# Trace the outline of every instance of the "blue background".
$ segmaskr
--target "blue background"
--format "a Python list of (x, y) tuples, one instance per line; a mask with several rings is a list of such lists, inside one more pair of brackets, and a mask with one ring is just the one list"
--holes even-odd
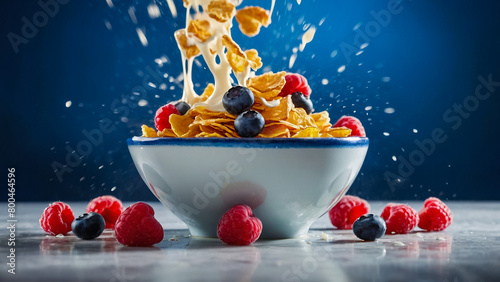
[[(423, 199), (431, 195), (451, 200), (500, 200), (498, 127), (500, 86), (463, 117), (453, 111), (453, 105), (469, 101), (480, 83), (479, 76), (500, 82), (500, 3), (496, 1), (400, 1), (399, 11), (380, 25), (373, 15), (387, 9), (387, 1), (357, 1), (306, 0), (299, 6), (296, 1), (278, 1), (271, 25), (254, 38), (245, 37), (234, 27), (234, 37), (243, 49), (257, 48), (266, 68), (302, 73), (308, 78), (316, 110), (328, 110), (333, 120), (343, 115), (356, 115), (363, 123), (370, 141), (370, 148), (364, 165), (350, 192), (370, 200), (400, 200)], [(4, 3), (0, 13), (3, 23), (1, 27), (0, 79), (2, 135), (1, 168), (15, 167), (18, 200), (64, 201), (77, 200), (85, 201), (99, 195), (112, 194), (123, 200), (153, 200), (153, 196), (139, 178), (126, 147), (126, 138), (139, 134), (142, 123), (152, 125), (154, 112), (158, 107), (182, 96), (181, 83), (169, 79), (178, 77), (182, 70), (180, 57), (172, 32), (184, 26), (184, 9), (181, 1), (176, 1), (178, 16), (174, 18), (164, 1), (158, 2), (162, 17), (151, 19), (147, 12), (148, 1), (114, 1), (114, 7), (109, 7), (106, 1), (69, 1), (29, 38), (16, 54), (8, 38), (9, 32), (22, 36), (23, 16), (33, 23), (33, 16), (43, 10), (37, 1), (20, 1)], [(66, 164), (67, 147), (74, 151), (86, 137), (81, 131), (96, 132), (101, 121), (111, 121), (114, 131), (102, 134), (102, 139), (59, 181), (53, 170), (54, 162)], [(411, 157), (424, 156), (408, 177), (403, 177), (391, 187), (383, 176), (390, 172), (398, 175), (398, 166)], [(289, 59), (309, 23), (317, 27), (315, 39), (300, 52), (294, 65), (289, 69)], [(426, 156), (414, 142), (429, 139), (436, 128), (441, 128), (447, 139)], [(212, 77), (202, 64), (195, 71), (196, 89), (201, 90)], [(361, 54), (346, 56), (340, 47), (350, 46), (358, 51), (361, 43), (368, 43)], [(144, 30), (149, 45), (141, 45), (136, 28)], [(243, 5), (261, 5), (268, 8), (271, 1), (245, 1)], [(132, 22), (128, 9), (134, 6), (137, 23)], [(163, 56), (169, 60), (161, 66), (154, 60)], [(137, 106), (141, 99), (147, 101), (147, 106)], [(442, 119), (450, 108), (450, 120)], [(393, 108), (395, 113), (386, 113), (387, 108)], [(345, 72), (337, 72), (345, 64)], [(356, 40), (363, 33), (365, 38)]]

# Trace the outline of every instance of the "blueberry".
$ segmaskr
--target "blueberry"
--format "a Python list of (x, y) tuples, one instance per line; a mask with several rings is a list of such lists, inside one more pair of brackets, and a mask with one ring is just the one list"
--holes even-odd
[(311, 113), (313, 110), (313, 105), (310, 99), (305, 96), (302, 92), (295, 92), (291, 94), (291, 98), (294, 105), (298, 108), (303, 108), (306, 112), (307, 114), (311, 114)]
[(73, 234), (79, 238), (87, 240), (94, 239), (101, 235), (105, 227), (105, 220), (100, 214), (93, 212), (90, 213), (85, 213), (79, 216), (73, 221), (71, 225)]
[(371, 214), (367, 214), (358, 218), (353, 224), (353, 231), (356, 236), (361, 239), (367, 241), (374, 241), (380, 238), (385, 234), (386, 230), (386, 224), (384, 220), (380, 216)]
[(235, 120), (234, 125), (235, 129), (239, 136), (244, 137), (254, 137), (258, 135), (262, 131), (264, 127), (265, 121), (262, 115), (258, 112), (250, 110), (240, 114)]
[(180, 115), (184, 115), (190, 108), (190, 105), (188, 103), (181, 101), (175, 104), (176, 109), (178, 110)]
[(222, 98), (222, 102), (224, 107), (227, 112), (234, 115), (238, 115), (248, 110), (250, 110), (254, 102), (254, 96), (250, 89), (240, 86), (234, 86), (227, 91)]

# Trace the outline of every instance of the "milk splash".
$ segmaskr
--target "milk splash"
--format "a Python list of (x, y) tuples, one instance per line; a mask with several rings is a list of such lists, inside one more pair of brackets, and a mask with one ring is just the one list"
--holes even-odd
[[(209, 4), (218, 0), (183, 0), (186, 11), (186, 27), (176, 32), (177, 35), (182, 33), (186, 35), (188, 47), (195, 46), (198, 48), (214, 78), (214, 93), (205, 101), (200, 103), (201, 97), (195, 92), (192, 79), (193, 63), (196, 55), (189, 57), (186, 49), (182, 47), (179, 40), (177, 40), (179, 49), (181, 50), (184, 81), (184, 88), (181, 100), (189, 104), (193, 107), (202, 106), (213, 111), (225, 111), (222, 102), (222, 98), (225, 92), (232, 87), (233, 80), (231, 77), (231, 72), (235, 76), (239, 85), (243, 86), (247, 86), (247, 80), (253, 75), (250, 65), (247, 65), (242, 72), (235, 72), (232, 68), (226, 56), (226, 47), (223, 43), (224, 38), (232, 41), (231, 32), (232, 24), (235, 14), (235, 9), (233, 9), (227, 21), (219, 21), (209, 16), (207, 12)], [(208, 21), (210, 28), (211, 34), (209, 38), (203, 41), (188, 32), (189, 23), (194, 20), (203, 21)], [(278, 101), (269, 102), (263, 99), (261, 100), (266, 106), (273, 107), (279, 105)], [(242, 0), (217, 1), (230, 3), (236, 7), (240, 5)], [(275, 4), (275, 0), (272, 1), (269, 17), (270, 19)], [(217, 57), (219, 61), (217, 64)]]

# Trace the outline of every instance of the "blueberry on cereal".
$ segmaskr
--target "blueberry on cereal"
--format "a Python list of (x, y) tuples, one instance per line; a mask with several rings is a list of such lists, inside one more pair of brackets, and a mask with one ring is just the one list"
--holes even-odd
[(306, 112), (307, 114), (311, 114), (313, 110), (313, 105), (310, 99), (305, 96), (302, 92), (294, 92), (291, 96), (292, 101), (296, 108), (303, 108)]
[(251, 110), (239, 114), (234, 123), (235, 130), (239, 136), (244, 137), (254, 137), (261, 133), (264, 127), (265, 121), (262, 115), (258, 112)]
[(254, 96), (251, 90), (245, 87), (239, 86), (234, 86), (227, 91), (222, 98), (222, 102), (224, 107), (227, 112), (234, 115), (238, 115), (246, 111), (250, 110), (254, 102)]
[(176, 103), (175, 106), (178, 111), (180, 115), (183, 115), (191, 108), (189, 104), (183, 101), (180, 101)]

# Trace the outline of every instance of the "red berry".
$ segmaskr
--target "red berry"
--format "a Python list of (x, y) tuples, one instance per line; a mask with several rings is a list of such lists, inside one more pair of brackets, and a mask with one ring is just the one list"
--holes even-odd
[(69, 205), (62, 202), (54, 202), (47, 207), (42, 214), (39, 221), (42, 228), (46, 232), (52, 235), (65, 234), (71, 231), (71, 224), (74, 219), (74, 215)]
[(169, 120), (170, 115), (175, 114), (180, 115), (179, 111), (178, 110), (175, 106), (174, 104), (168, 104), (163, 106), (158, 109), (155, 115), (155, 126), (158, 131), (162, 131), (166, 128), (170, 129), (171, 127)]
[(114, 196), (107, 195), (109, 196), (103, 196), (95, 198), (87, 204), (86, 212), (88, 213), (95, 212), (100, 214), (104, 219), (106, 223), (105, 228), (113, 229), (116, 221), (122, 212), (124, 208), (122, 202)]
[(428, 207), (427, 206), (432, 204), (445, 205), (441, 200), (435, 197), (431, 197), (427, 198), (424, 202), (424, 207)]
[(286, 73), (285, 78), (286, 82), (279, 95), (280, 96), (284, 97), (291, 94), (295, 92), (300, 92), (305, 95), (303, 96), (309, 97), (312, 91), (308, 84), (307, 79), (303, 76), (299, 74), (295, 73)]
[(164, 231), (161, 225), (154, 217), (154, 211), (151, 206), (143, 202), (138, 202), (128, 207), (117, 219), (115, 227), (115, 238), (122, 244), (128, 246), (137, 246), (142, 247), (151, 246), (162, 241), (164, 236)]
[(346, 127), (352, 130), (350, 136), (353, 136), (366, 137), (366, 135), (365, 130), (360, 121), (356, 117), (350, 116), (343, 116), (332, 126), (335, 127)]
[(451, 211), (443, 202), (436, 198), (430, 196), (424, 203), (423, 209), (419, 211), (419, 216), (420, 220), (417, 226), (423, 229), (429, 231), (441, 231), (445, 229), (452, 223), (453, 217)]
[(353, 224), (359, 217), (368, 213), (370, 208), (370, 206), (367, 201), (356, 196), (345, 195), (329, 212), (330, 220), (333, 225), (339, 229), (352, 229)]
[(381, 216), (386, 222), (387, 227), (386, 234), (404, 234), (408, 233), (416, 227), (419, 219), (416, 211), (408, 205), (402, 204), (388, 203), (384, 208)]
[(227, 211), (221, 218), (217, 227), (217, 233), (220, 240), (227, 244), (234, 245), (248, 245), (256, 241), (260, 236), (262, 229), (262, 223), (258, 218), (254, 216), (250, 207), (246, 205), (236, 205)]

